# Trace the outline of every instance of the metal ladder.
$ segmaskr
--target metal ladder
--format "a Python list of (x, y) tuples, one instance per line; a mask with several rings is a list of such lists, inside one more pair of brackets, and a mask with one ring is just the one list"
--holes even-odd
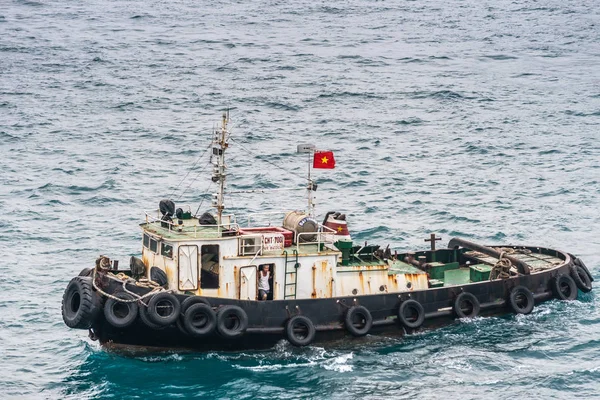
[[(290, 260), (288, 258), (288, 252), (284, 250), (285, 258), (285, 265), (284, 288), (284, 299), (292, 298), (295, 299), (296, 297), (297, 275), (297, 270), (300, 266), (298, 259), (298, 254), (297, 250), (293, 250), (293, 254), (294, 258)], [(292, 292), (294, 293), (288, 294), (288, 287), (293, 287)]]

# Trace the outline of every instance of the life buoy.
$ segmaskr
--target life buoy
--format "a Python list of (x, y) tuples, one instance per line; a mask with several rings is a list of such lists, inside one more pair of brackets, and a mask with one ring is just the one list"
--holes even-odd
[(205, 336), (213, 333), (217, 325), (217, 318), (216, 314), (211, 307), (203, 303), (196, 303), (188, 307), (183, 317), (183, 324), (187, 333), (195, 337)]
[(565, 274), (562, 274), (555, 277), (552, 281), (552, 290), (555, 296), (556, 297), (561, 300), (573, 300), (577, 298), (577, 287), (574, 280), (570, 276)]
[(90, 277), (85, 277), (80, 276), (72, 278), (63, 294), (61, 310), (64, 322), (68, 327), (76, 329), (89, 329), (98, 316), (102, 306), (100, 297), (93, 289), (92, 281)]
[(217, 313), (217, 330), (220, 335), (226, 338), (235, 338), (244, 334), (248, 326), (248, 318), (246, 312), (238, 306), (232, 305), (226, 305), (219, 309)]
[(156, 324), (162, 326), (166, 326), (175, 323), (180, 314), (181, 306), (177, 298), (174, 294), (166, 292), (160, 292), (150, 298), (148, 302), (147, 311), (149, 319)]
[(210, 302), (204, 298), (199, 296), (193, 295), (192, 296), (186, 297), (181, 303), (181, 314), (184, 315), (188, 308), (193, 305), (201, 303), (206, 305), (211, 306)]
[(423, 306), (417, 301), (413, 299), (409, 299), (401, 303), (398, 310), (398, 317), (400, 321), (405, 327), (415, 329), (421, 326), (425, 319), (425, 312)]
[[(133, 323), (138, 314), (138, 305), (134, 302), (122, 302), (109, 297), (104, 306), (104, 315), (107, 321), (113, 326), (117, 328), (125, 328)], [(116, 298), (128, 301), (134, 299), (134, 297), (128, 293), (124, 292), (120, 292), (115, 295)]]
[(570, 274), (576, 285), (578, 289), (585, 293), (591, 292), (592, 288), (592, 284), (589, 276), (585, 269), (578, 265), (572, 265), (570, 268)]
[(476, 296), (471, 293), (466, 292), (462, 292), (456, 297), (453, 308), (455, 313), (458, 318), (473, 318), (479, 315), (480, 309), (480, 304)]
[(362, 306), (353, 306), (348, 309), (345, 318), (345, 325), (347, 330), (353, 335), (358, 337), (366, 335), (370, 330), (373, 323), (373, 319), (370, 312), (366, 307)]
[(300, 347), (308, 345), (313, 342), (316, 335), (316, 330), (313, 323), (308, 317), (301, 315), (297, 315), (292, 317), (287, 321), (285, 329), (287, 338), (290, 343), (295, 346)]
[(523, 286), (517, 286), (511, 290), (509, 297), (509, 304), (511, 308), (515, 313), (522, 314), (527, 314), (531, 313), (534, 307), (534, 300), (533, 293), (527, 288)]

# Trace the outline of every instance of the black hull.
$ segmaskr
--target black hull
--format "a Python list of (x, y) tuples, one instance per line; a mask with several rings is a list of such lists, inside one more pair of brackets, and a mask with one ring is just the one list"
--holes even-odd
[[(402, 325), (397, 317), (400, 304), (409, 299), (416, 300), (423, 306), (425, 313), (425, 323), (417, 329), (423, 329), (450, 324), (455, 320), (456, 314), (453, 307), (457, 296), (463, 292), (472, 293), (481, 305), (480, 316), (510, 313), (509, 299), (512, 290), (518, 286), (523, 286), (533, 293), (535, 304), (554, 298), (554, 279), (561, 274), (569, 275), (574, 261), (568, 254), (547, 250), (564, 258), (564, 263), (552, 269), (502, 280), (496, 280), (410, 292), (316, 299), (261, 301), (248, 301), (231, 299), (207, 298), (213, 308), (234, 305), (241, 307), (248, 315), (248, 330), (239, 338), (225, 338), (216, 333), (203, 337), (192, 337), (182, 331), (176, 324), (157, 330), (147, 327), (139, 318), (131, 325), (123, 329), (117, 329), (110, 325), (101, 314), (92, 326), (94, 334), (101, 344), (110, 349), (152, 350), (188, 349), (196, 351), (262, 349), (272, 347), (279, 341), (286, 338), (285, 325), (290, 318), (299, 314), (309, 318), (317, 329), (313, 343), (323, 343), (339, 340), (355, 340), (345, 327), (344, 318), (349, 307), (356, 305), (367, 307), (373, 318), (373, 326), (369, 333), (397, 336), (415, 331)], [(121, 285), (115, 284), (107, 290), (119, 291)], [(178, 295), (180, 302), (187, 296)]]

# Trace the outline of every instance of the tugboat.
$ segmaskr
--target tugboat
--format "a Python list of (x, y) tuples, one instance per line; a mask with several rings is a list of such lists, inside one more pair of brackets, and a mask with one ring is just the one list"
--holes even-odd
[[(593, 277), (580, 259), (567, 252), (542, 247), (482, 245), (454, 237), (443, 250), (436, 248), (436, 234), (429, 236), (430, 249), (403, 253), (366, 243), (352, 241), (346, 216), (339, 212), (328, 212), (321, 223), (315, 218), (312, 192), (317, 189), (308, 169), (308, 211), (283, 211), (277, 224), (273, 213), (267, 213), (268, 223), (258, 223), (260, 215), (248, 216), (246, 225), (238, 223), (235, 215), (224, 215), (226, 169), (225, 154), (229, 144), (229, 115), (225, 112), (221, 125), (215, 129), (212, 145), (213, 180), (220, 188), (213, 198), (214, 214), (193, 215), (189, 206), (177, 208), (172, 200), (162, 200), (157, 211), (147, 212), (142, 225), (142, 258), (131, 257), (129, 269), (119, 269), (119, 262), (100, 255), (93, 268), (86, 268), (69, 282), (62, 300), (62, 317), (69, 328), (89, 330), (90, 338), (109, 348), (147, 348), (209, 350), (234, 350), (268, 348), (284, 338), (297, 347), (339, 338), (360, 337), (369, 334), (392, 332), (404, 334), (437, 325), (451, 323), (454, 319), (508, 313), (529, 314), (537, 303), (552, 299), (575, 300), (579, 292), (591, 292)], [(297, 151), (308, 154), (314, 168), (335, 168), (333, 152), (319, 152), (311, 145), (299, 145)]]

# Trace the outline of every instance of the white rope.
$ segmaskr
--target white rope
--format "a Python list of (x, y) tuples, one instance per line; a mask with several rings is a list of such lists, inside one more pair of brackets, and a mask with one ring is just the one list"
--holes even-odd
[[(109, 272), (107, 275), (112, 276), (123, 281), (123, 288), (124, 292), (128, 293), (134, 297), (134, 299), (123, 299), (108, 293), (99, 288), (96, 283), (96, 275), (97, 271), (95, 267), (92, 278), (92, 282), (94, 289), (104, 296), (119, 302), (128, 303), (139, 302), (145, 306), (148, 306), (142, 300), (159, 292), (171, 292), (157, 285), (159, 284), (149, 280), (148, 283), (143, 283), (135, 280), (122, 273), (115, 275)], [(141, 296), (127, 289), (126, 284), (133, 282), (137, 286), (150, 288), (152, 287), (151, 291)], [(126, 276), (126, 279), (121, 278)]]

